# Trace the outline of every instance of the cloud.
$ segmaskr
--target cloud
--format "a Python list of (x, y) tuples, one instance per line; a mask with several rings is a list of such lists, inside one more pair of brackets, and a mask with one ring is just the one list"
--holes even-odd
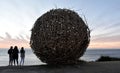
[(94, 38), (93, 37), (92, 41), (97, 42), (120, 42), (120, 34), (118, 35), (114, 35), (104, 36), (104, 35), (100, 37)]
[[(8, 32), (4, 33), (6, 34), (6, 37), (4, 37), (0, 36), (0, 40), (1, 38), (0, 43), (0, 47), (3, 48), (7, 48), (12, 45), (15, 46), (15, 45), (19, 46), (23, 46), (29, 48), (29, 39), (25, 37), (22, 35), (17, 36), (14, 38), (12, 38), (10, 34)], [(29, 37), (28, 35), (27, 37)]]
[(107, 26), (103, 29), (113, 29), (120, 26), (120, 22), (112, 24), (109, 26)]
[(0, 39), (3, 40), (5, 38), (1, 36), (0, 35)]
[(101, 49), (102, 48), (107, 48), (105, 49), (110, 48), (112, 49), (117, 48), (117, 49), (120, 48), (120, 44), (119, 46), (120, 42), (93, 42), (95, 41), (91, 42), (88, 48), (97, 48)]
[(104, 33), (104, 32), (100, 34), (92, 35), (92, 36), (94, 39), (104, 37), (115, 36), (119, 36), (120, 34), (118, 31), (120, 30), (116, 30), (114, 31), (108, 32)]
[(12, 39), (11, 35), (10, 34), (6, 32), (5, 35), (6, 33), (6, 38), (8, 39)]
[(26, 36), (27, 40), (30, 39), (30, 38), (27, 34)]

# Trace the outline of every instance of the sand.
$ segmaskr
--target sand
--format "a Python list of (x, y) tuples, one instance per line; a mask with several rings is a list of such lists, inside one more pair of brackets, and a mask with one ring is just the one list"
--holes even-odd
[(12, 67), (8, 66), (0, 67), (0, 73), (120, 73), (120, 61), (114, 61), (110, 62), (95, 62), (83, 63), (75, 65), (55, 65), (57, 66), (53, 65), (44, 65), (30, 66), (21, 66), (23, 67), (17, 66)]

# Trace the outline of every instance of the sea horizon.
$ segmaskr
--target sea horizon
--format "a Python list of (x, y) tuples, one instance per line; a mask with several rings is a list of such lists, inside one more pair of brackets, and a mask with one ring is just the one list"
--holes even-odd
[[(119, 49), (120, 49), (120, 48), (88, 48), (85, 50), (97, 50), (95, 49), (100, 50), (105, 49), (106, 50), (110, 50), (114, 49), (112, 50)], [(9, 49), (10, 47), (6, 48), (0, 48), (1, 49)], [(31, 48), (24, 48), (27, 49), (33, 49)], [(19, 50), (21, 47), (18, 47)]]
[[(107, 56), (120, 58), (120, 49), (102, 49), (98, 48), (100, 49), (87, 49), (83, 56), (81, 57), (80, 58), (80, 59), (88, 62), (93, 61), (95, 61), (102, 56)], [(46, 63), (41, 62), (33, 52), (32, 49), (28, 48), (30, 49), (25, 49), (26, 53), (25, 58), (25, 65), (41, 65)], [(5, 48), (7, 49), (0, 49), (0, 53), (1, 51), (0, 56), (0, 66), (8, 66), (9, 62), (8, 64), (9, 60), (9, 54), (8, 56), (7, 52), (9, 48)], [(20, 60), (20, 54), (19, 56), (19, 62)]]

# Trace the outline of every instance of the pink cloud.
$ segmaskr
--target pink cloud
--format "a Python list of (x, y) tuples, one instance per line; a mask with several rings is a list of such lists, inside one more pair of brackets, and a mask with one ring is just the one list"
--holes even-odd
[(29, 48), (29, 39), (26, 37), (21, 36), (23, 35), (16, 36), (16, 38), (12, 38), (10, 34), (6, 32), (5, 35), (6, 33), (6, 37), (4, 37), (0, 36), (0, 40), (1, 38), (0, 43), (0, 47), (3, 48), (7, 48), (11, 46), (12, 45), (13, 46), (18, 45), (16, 46), (23, 47), (21, 46), (28, 48)]

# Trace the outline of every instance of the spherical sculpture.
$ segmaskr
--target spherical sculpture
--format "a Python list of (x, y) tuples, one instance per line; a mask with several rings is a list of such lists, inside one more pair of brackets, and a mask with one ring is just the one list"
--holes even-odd
[(84, 22), (80, 16), (75, 12), (71, 10), (65, 9), (53, 9), (44, 14), (40, 17), (37, 20), (34, 25), (32, 29), (31, 39), (30, 41), (30, 45), (33, 50), (33, 51), (38, 58), (42, 61), (49, 64), (63, 64), (72, 63), (79, 59), (84, 53), (86, 50), (90, 41), (90, 31), (88, 27)]

